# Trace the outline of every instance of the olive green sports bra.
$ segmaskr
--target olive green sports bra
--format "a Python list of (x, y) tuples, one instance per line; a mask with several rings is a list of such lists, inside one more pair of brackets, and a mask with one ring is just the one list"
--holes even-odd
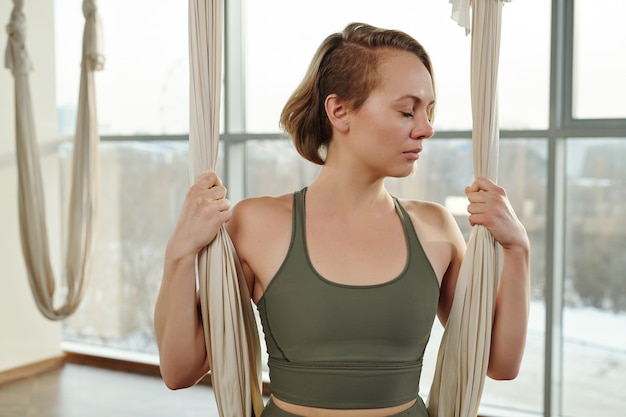
[(377, 285), (361, 286), (343, 285), (328, 281), (315, 271), (308, 255), (305, 231), (305, 189), (294, 193), (292, 235), (289, 250), (281, 266), (258, 303), (269, 357), (270, 387), (273, 395), (282, 400), (299, 405), (339, 409), (381, 408), (402, 404), (418, 397), (423, 356), (438, 305), (439, 287), (435, 273), (423, 250), (407, 212), (394, 197), (394, 202), (403, 227), (409, 252), (408, 261), (402, 273), (391, 281)]

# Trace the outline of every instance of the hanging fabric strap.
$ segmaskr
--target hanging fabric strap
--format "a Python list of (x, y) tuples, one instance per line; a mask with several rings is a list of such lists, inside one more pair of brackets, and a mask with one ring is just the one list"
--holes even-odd
[[(434, 378), (428, 400), (429, 417), (476, 417), (489, 361), (491, 337), (499, 272), (497, 244), (485, 226), (478, 225), (473, 227), (468, 243), (467, 251), (460, 269), (453, 302), (439, 350)], [(471, 93), (473, 129), (472, 133), (474, 174), (496, 180), (499, 134), (497, 111), (497, 81), (500, 43), (502, 0), (471, 0)], [(451, 0), (453, 7), (453, 17), (457, 17), (459, 23), (469, 31), (465, 14), (468, 10), (470, 0)]]
[[(261, 362), (259, 337), (246, 280), (229, 237), (223, 227), (213, 242), (198, 255), (198, 272), (199, 294), (206, 347), (210, 363), (212, 381), (220, 417), (235, 417), (260, 416), (263, 409), (263, 400), (261, 394)], [(223, 12), (223, 0), (189, 0), (190, 96), (190, 176), (192, 181), (203, 173), (216, 170), (219, 139)]]
[(104, 60), (101, 50), (101, 31), (97, 11), (96, 0), (84, 0), (83, 11), (86, 20), (83, 42), (83, 52), (76, 132), (74, 142), (73, 169), (68, 221), (69, 228), (65, 263), (67, 292), (64, 303), (59, 307), (55, 307), (55, 279), (50, 262), (45, 212), (43, 187), (29, 79), (28, 73), (33, 69), (25, 45), (26, 26), (22, 0), (13, 0), (14, 6), (8, 26), (9, 39), (5, 55), (5, 66), (12, 71), (15, 81), (16, 153), (17, 158), (19, 218), (22, 247), (30, 285), (37, 306), (43, 315), (52, 320), (60, 320), (74, 312), (81, 301), (92, 264), (98, 184), (98, 155), (97, 151), (99, 139), (97, 128), (94, 71), (102, 69)]

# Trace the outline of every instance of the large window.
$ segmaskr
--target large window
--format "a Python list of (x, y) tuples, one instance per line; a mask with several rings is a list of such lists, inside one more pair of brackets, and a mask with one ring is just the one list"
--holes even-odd
[[(532, 304), (526, 352), (520, 376), (512, 382), (486, 381), (480, 413), (486, 416), (586, 416), (621, 417), (626, 406), (626, 396), (621, 388), (626, 382), (626, 341), (621, 335), (626, 326), (626, 259), (622, 252), (626, 242), (625, 202), (626, 196), (626, 113), (618, 98), (626, 94), (624, 40), (617, 18), (625, 11), (620, 0), (524, 0), (504, 4), (499, 88), (501, 137), (499, 179), (531, 238)], [(156, 362), (151, 316), (161, 277), (164, 246), (189, 183), (186, 142), (188, 109), (187, 3), (173, 0), (108, 1), (99, 3), (105, 31), (106, 69), (97, 75), (97, 92), (102, 148), (101, 214), (94, 271), (84, 302), (63, 327), (67, 349), (98, 349), (104, 354)], [(451, 7), (446, 0), (392, 0), (385, 3), (369, 0), (297, 2), (290, 0), (227, 0), (227, 11), (222, 145), (218, 167), (234, 202), (246, 196), (288, 193), (303, 186), (315, 176), (319, 168), (302, 160), (277, 127), (281, 107), (304, 73), (315, 49), (324, 37), (355, 20), (400, 29), (416, 37), (431, 53), (436, 73), (438, 103), (435, 138), (428, 140), (414, 176), (387, 182), (389, 190), (400, 197), (433, 200), (450, 208), (465, 235), (469, 234), (463, 189), (472, 179), (469, 86), (469, 38), (450, 18)], [(83, 18), (79, 0), (57, 0), (57, 78), (60, 135), (73, 132)], [(427, 396), (442, 329), (437, 322), (426, 355), (421, 390)], [(69, 184), (70, 144), (60, 148), (64, 184)]]

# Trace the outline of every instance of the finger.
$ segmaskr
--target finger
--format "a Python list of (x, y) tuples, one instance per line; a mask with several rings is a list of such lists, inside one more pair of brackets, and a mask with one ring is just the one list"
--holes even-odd
[(202, 188), (210, 188), (216, 185), (223, 185), (220, 179), (215, 172), (211, 171), (211, 172), (204, 173), (197, 177), (194, 184)]
[(216, 211), (228, 211), (230, 208), (231, 204), (229, 200), (225, 199), (219, 199), (211, 202), (212, 205)]
[(470, 203), (482, 203), (486, 202), (486, 196), (484, 192), (476, 191), (478, 192), (470, 192), (467, 194), (467, 198)]
[(211, 200), (220, 200), (225, 199), (225, 198), (227, 194), (227, 190), (224, 186), (220, 185), (215, 185), (210, 188), (207, 191), (208, 198)]
[(477, 177), (473, 183), (470, 186), (466, 187), (466, 193), (472, 192), (487, 191), (496, 191), (501, 187), (498, 187), (496, 183), (489, 179), (485, 177)]
[(483, 177), (478, 177), (476, 183), (480, 190), (493, 192), (499, 195), (503, 196), (507, 195), (505, 189), (497, 184), (493, 181), (487, 178)]
[(467, 198), (470, 203), (487, 203), (491, 195), (490, 191), (485, 190), (480, 188), (475, 182), (472, 186), (468, 187), (467, 194)]
[(480, 176), (476, 178), (475, 183), (481, 190), (491, 190), (495, 188), (496, 186), (495, 182), (486, 177)]
[(480, 188), (477, 182), (475, 180), (474, 182), (465, 188), (466, 195), (468, 195), (471, 193), (477, 192), (480, 191)]
[(471, 215), (479, 214), (483, 214), (486, 213), (488, 208), (487, 205), (480, 203), (470, 203), (467, 207), (467, 212)]
[(482, 224), (484, 220), (484, 216), (483, 214), (473, 213), (468, 216), (468, 220), (471, 226), (474, 226), (478, 224)]
[(209, 221), (219, 226), (231, 219), (232, 212), (230, 209), (230, 203), (226, 200), (217, 200), (219, 201), (214, 201), (211, 205), (212, 214)]
[(486, 190), (482, 188), (481, 183), (478, 179), (464, 189), (467, 196)]
[(219, 212), (217, 217), (219, 221), (220, 225), (220, 227), (231, 219), (232, 215), (232, 211), (228, 210), (224, 211)]
[(206, 199), (207, 201), (223, 199), (226, 197), (227, 191), (218, 176), (214, 173), (207, 173), (199, 177), (194, 185), (189, 189), (189, 195), (194, 199), (198, 198), (202, 200)]

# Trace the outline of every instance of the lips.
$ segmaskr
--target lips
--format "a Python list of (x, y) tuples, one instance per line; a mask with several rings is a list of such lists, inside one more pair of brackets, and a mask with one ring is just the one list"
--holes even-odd
[(403, 156), (404, 155), (409, 159), (413, 160), (417, 160), (419, 158), (419, 154), (422, 150), (422, 148), (416, 148), (411, 150), (403, 152)]

